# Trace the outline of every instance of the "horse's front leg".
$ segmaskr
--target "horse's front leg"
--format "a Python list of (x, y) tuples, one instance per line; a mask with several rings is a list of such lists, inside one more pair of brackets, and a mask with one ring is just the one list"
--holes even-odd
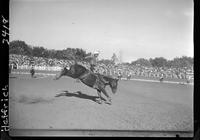
[(101, 90), (107, 98), (108, 99), (104, 102), (111, 105), (112, 103), (111, 98), (108, 94), (105, 89), (105, 87), (100, 87)]
[(98, 97), (99, 97), (97, 101), (99, 104), (103, 104), (102, 103), (101, 91), (99, 90), (97, 90)]

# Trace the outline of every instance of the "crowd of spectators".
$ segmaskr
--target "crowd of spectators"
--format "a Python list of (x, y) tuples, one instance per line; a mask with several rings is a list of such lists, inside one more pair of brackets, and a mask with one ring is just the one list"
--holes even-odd
[(181, 79), (185, 79), (189, 78), (189, 79), (193, 78), (193, 68), (167, 68), (159, 67), (161, 68), (152, 67), (138, 66), (140, 65), (135, 66), (125, 65), (112, 65), (106, 66), (102, 64), (97, 67), (97, 71), (100, 73), (117, 76), (117, 75), (121, 74), (122, 78), (126, 78), (129, 75), (133, 76), (131, 77), (138, 76), (146, 77), (159, 78), (161, 77), (166, 78), (172, 78)]
[[(103, 63), (97, 63), (99, 64), (95, 67), (95, 71), (102, 74), (107, 75), (117, 76), (120, 74), (124, 78), (131, 74), (132, 77), (136, 76), (149, 77), (160, 78), (158, 77), (169, 78), (173, 78), (182, 79), (193, 78), (193, 67), (187, 68), (170, 68), (162, 67), (158, 68), (154, 67), (148, 67), (137, 65), (117, 64), (118, 65), (111, 64), (107, 65)], [(15, 64), (17, 64), (18, 69), (29, 69), (33, 65), (36, 70), (59, 70), (64, 66), (72, 64), (74, 62), (71, 60), (61, 60), (48, 58), (36, 57), (30, 57), (22, 55), (10, 54), (9, 57), (9, 63), (10, 65)], [(83, 61), (78, 63), (84, 66), (89, 69), (90, 66), (88, 62)]]
[(35, 66), (33, 67), (37, 70), (60, 70), (60, 68), (61, 68), (65, 65), (70, 63), (70, 61), (68, 60), (61, 60), (48, 58), (36, 57), (32, 57), (32, 58), (28, 56), (12, 54), (10, 55), (9, 56), (9, 63), (10, 65), (15, 64), (17, 64), (17, 68), (20, 69), (30, 69), (31, 66)]

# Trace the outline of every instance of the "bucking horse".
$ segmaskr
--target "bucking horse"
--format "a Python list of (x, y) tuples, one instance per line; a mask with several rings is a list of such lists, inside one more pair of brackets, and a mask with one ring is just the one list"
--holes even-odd
[(57, 80), (63, 76), (68, 76), (75, 79), (79, 79), (81, 82), (90, 87), (97, 90), (98, 97), (99, 97), (97, 101), (100, 105), (102, 102), (101, 91), (107, 98), (105, 102), (105, 103), (109, 104), (113, 103), (111, 101), (111, 97), (110, 97), (105, 89), (106, 86), (109, 85), (111, 89), (112, 93), (116, 93), (117, 92), (117, 88), (119, 79), (114, 78), (110, 76), (106, 76), (98, 73), (95, 73), (87, 69), (83, 66), (77, 63), (75, 63), (69, 67), (65, 67), (59, 72), (61, 73), (56, 74), (54, 80)]

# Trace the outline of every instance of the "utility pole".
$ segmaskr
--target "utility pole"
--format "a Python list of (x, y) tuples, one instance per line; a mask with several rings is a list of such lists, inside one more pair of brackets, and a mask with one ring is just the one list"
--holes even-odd
[(122, 56), (123, 54), (121, 49), (119, 52), (119, 61), (121, 64), (123, 60), (121, 59), (123, 59)]

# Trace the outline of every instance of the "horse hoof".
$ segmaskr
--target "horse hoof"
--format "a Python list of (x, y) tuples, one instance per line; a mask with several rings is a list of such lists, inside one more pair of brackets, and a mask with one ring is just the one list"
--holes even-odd
[(96, 101), (98, 104), (102, 104), (102, 100), (100, 99), (96, 99)]
[(105, 101), (105, 103), (111, 105), (113, 103), (110, 101)]
[(97, 101), (98, 104), (102, 104), (102, 101)]
[(102, 102), (97, 102), (98, 104), (102, 104)]

